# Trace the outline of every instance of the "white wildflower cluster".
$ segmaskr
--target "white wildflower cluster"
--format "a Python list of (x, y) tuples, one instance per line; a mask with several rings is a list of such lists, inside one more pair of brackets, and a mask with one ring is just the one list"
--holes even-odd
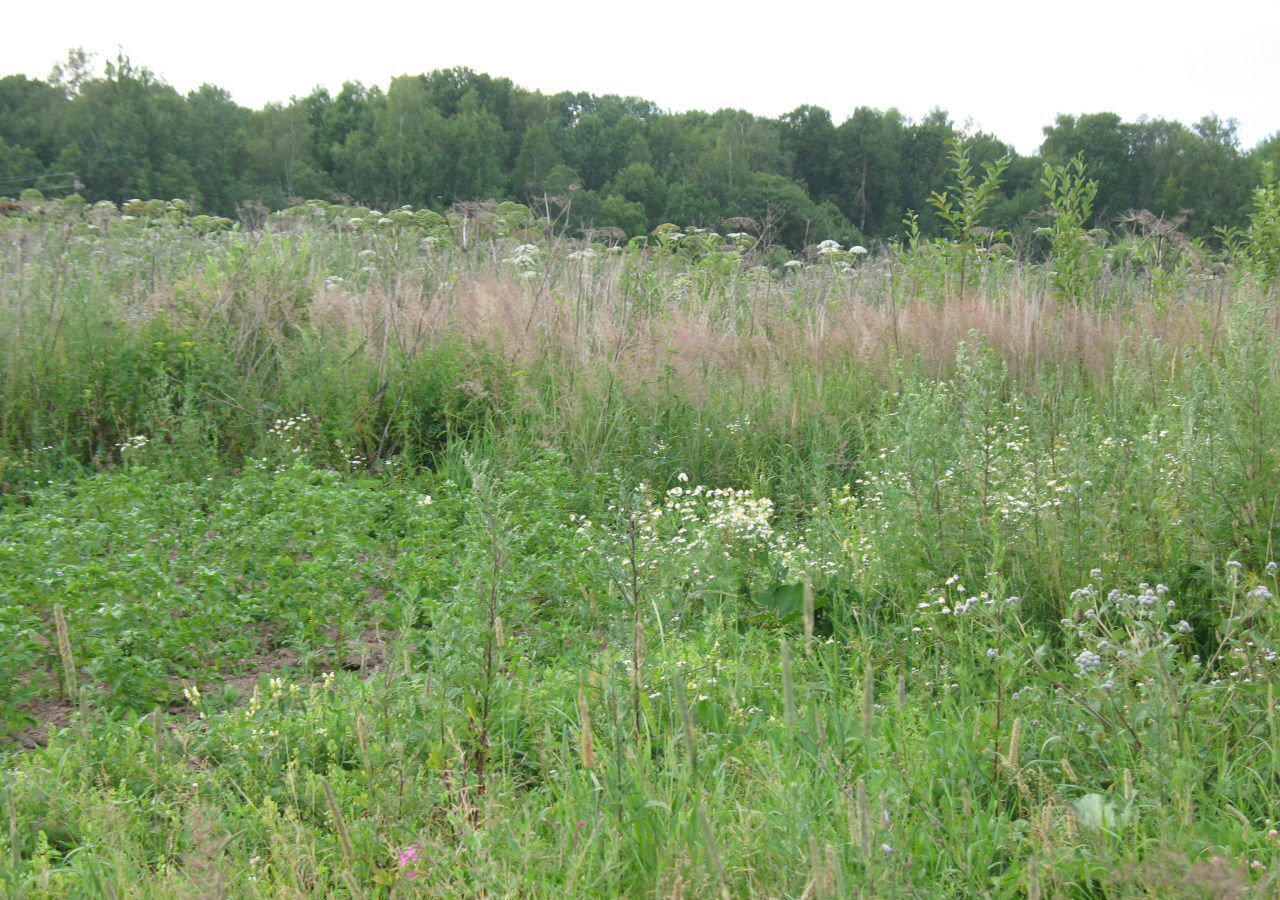
[(600, 553), (619, 579), (634, 565), (639, 573), (649, 578), (662, 574), (677, 580), (713, 578), (725, 565), (737, 560), (766, 560), (786, 579), (798, 580), (805, 575), (834, 573), (836, 564), (811, 551), (805, 539), (774, 528), (774, 501), (746, 489), (688, 486), (688, 475), (679, 473), (678, 484), (659, 496), (646, 484), (638, 485), (628, 506), (609, 505), (607, 515), (619, 524), (609, 528), (584, 516), (573, 519), (586, 554)]
[(1081, 675), (1085, 675), (1100, 670), (1103, 664), (1101, 656), (1089, 650), (1082, 650), (1075, 658), (1075, 662)]
[(695, 277), (690, 272), (678, 272), (671, 279), (671, 298), (677, 301), (684, 301), (689, 299), (697, 285)]
[[(912, 621), (912, 635), (927, 637), (951, 633), (962, 626), (966, 632), (978, 631), (993, 639), (997, 638), (1005, 628), (1002, 619), (1008, 611), (1020, 606), (1020, 598), (1013, 596), (1000, 598), (985, 590), (974, 592), (968, 590), (958, 575), (951, 575), (941, 587), (929, 592), (917, 602)], [(988, 651), (988, 658), (995, 659), (999, 654)]]
[(283, 436), (298, 432), (311, 422), (311, 418), (305, 413), (301, 413), (295, 417), (276, 419), (268, 430), (268, 434)]
[(272, 676), (267, 679), (265, 688), (256, 684), (247, 703), (228, 715), (222, 737), (235, 752), (243, 752), (250, 747), (263, 758), (286, 754), (290, 738), (314, 740), (326, 745), (324, 752), (335, 753), (337, 748), (329, 745), (329, 694), (334, 681), (333, 672), (326, 672), (320, 682), (312, 682), (306, 687), (280, 676)]
[(597, 256), (596, 251), (590, 247), (586, 247), (579, 250), (574, 251), (568, 254), (567, 258), (572, 261), (589, 261)]
[(1070, 648), (1076, 648), (1075, 660), (1079, 676), (1121, 703), (1121, 686), (1136, 689), (1145, 698), (1163, 685), (1159, 674), (1178, 671), (1180, 664), (1189, 658), (1185, 653), (1194, 634), (1194, 627), (1180, 614), (1170, 588), (1163, 584), (1139, 583), (1136, 591), (1112, 588), (1105, 593), (1101, 568), (1093, 568), (1089, 584), (1070, 592), (1065, 616), (1060, 623)]
[(526, 275), (537, 271), (541, 253), (540, 248), (533, 244), (520, 244), (513, 249), (511, 255), (501, 260), (505, 264), (512, 265), (519, 269)]
[(305, 444), (309, 437), (308, 433), (313, 420), (306, 413), (301, 413), (293, 417), (276, 419), (268, 429), (266, 434), (279, 440), (287, 451), (295, 457), (301, 457), (305, 451)]
[(1259, 584), (1246, 595), (1248, 600), (1254, 603), (1261, 604), (1269, 604), (1275, 599), (1271, 590), (1265, 585)]
[(861, 257), (866, 255), (868, 251), (864, 246), (854, 245), (845, 250), (838, 241), (828, 239), (821, 242), (812, 249), (812, 253), (820, 260), (829, 266), (839, 275), (849, 275), (855, 272), (857, 264)]
[[(854, 482), (861, 494), (867, 529), (873, 536), (893, 530), (892, 522), (907, 508), (920, 513), (923, 498), (932, 498), (927, 512), (966, 518), (976, 515), (991, 516), (1018, 532), (1045, 516), (1056, 515), (1059, 508), (1074, 506), (1093, 486), (1092, 482), (1062, 470), (1062, 462), (1071, 458), (1070, 446), (1062, 443), (1051, 450), (1032, 446), (1029, 431), (1016, 404), (1008, 403), (997, 421), (960, 434), (955, 440), (955, 455), (946, 467), (922, 469), (911, 461), (921, 458), (909, 447), (883, 447), (871, 456), (867, 474)], [(938, 402), (948, 402), (949, 386), (943, 383), (936, 390)]]
[[(839, 558), (841, 565), (837, 566), (835, 560), (818, 559), (818, 571), (850, 576), (858, 571), (872, 568), (879, 560), (875, 541), (862, 522), (863, 511), (858, 498), (854, 493), (852, 485), (845, 485), (839, 489), (832, 489), (824, 503), (810, 520), (810, 528), (819, 527), (827, 529), (829, 538), (833, 537), (839, 542), (840, 550)], [(827, 541), (815, 540), (811, 543), (820, 544)]]
[(122, 442), (116, 445), (122, 455), (145, 448), (149, 443), (149, 438), (145, 435), (136, 435), (128, 437)]
[[(1280, 627), (1280, 610), (1275, 602), (1277, 566), (1275, 562), (1267, 563), (1260, 577), (1251, 576), (1239, 561), (1232, 560), (1226, 564), (1233, 601), (1222, 601), (1233, 611), (1219, 627), (1224, 634), (1221, 665), (1216, 680), (1245, 684), (1273, 683), (1280, 674), (1280, 653), (1266, 636), (1275, 634)], [(1267, 577), (1272, 581), (1270, 585), (1263, 582)], [(1246, 590), (1243, 585), (1251, 583), (1252, 587)]]
[(1157, 499), (1162, 508), (1169, 510), (1169, 525), (1180, 526), (1184, 522), (1179, 512), (1185, 505), (1182, 500), (1187, 486), (1188, 467), (1183, 458), (1181, 447), (1173, 444), (1174, 439), (1169, 430), (1154, 427), (1137, 439), (1109, 436), (1100, 440), (1099, 447), (1114, 458), (1115, 464), (1126, 468), (1132, 465), (1133, 457), (1152, 460), (1153, 483), (1159, 486), (1160, 495)]

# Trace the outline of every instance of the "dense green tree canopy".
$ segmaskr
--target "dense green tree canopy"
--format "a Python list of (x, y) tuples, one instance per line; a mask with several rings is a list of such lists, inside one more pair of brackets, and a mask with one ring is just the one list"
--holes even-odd
[[(523, 90), (509, 80), (458, 68), (396, 78), (386, 90), (347, 82), (335, 96), (324, 89), (255, 111), (239, 106), (220, 88), (208, 84), (184, 96), (122, 54), (97, 75), (85, 54), (74, 50), (46, 81), (16, 75), (0, 78), (0, 195), (16, 195), (29, 186), (64, 191), (78, 179), (86, 199), (183, 198), (202, 211), (232, 216), (248, 200), (279, 208), (303, 197), (441, 209), (466, 200), (517, 200), (544, 210), (568, 210), (571, 228), (614, 227), (631, 234), (648, 231), (664, 222), (714, 228), (748, 219), (790, 247), (823, 239), (884, 240), (901, 236), (904, 216), (914, 210), (924, 235), (937, 234), (940, 223), (928, 198), (949, 184), (948, 147), (961, 132), (942, 109), (915, 123), (896, 111), (861, 107), (841, 123), (823, 108), (805, 105), (775, 119), (736, 110), (671, 114), (640, 98), (567, 92), (551, 95)], [(1240, 146), (1234, 123), (1210, 116), (1190, 126), (1162, 120), (1125, 121), (1111, 112), (1057, 116), (1036, 156), (1020, 157), (994, 135), (964, 134), (974, 166), (1010, 157), (987, 224), (1016, 234), (1030, 234), (1043, 204), (1039, 180), (1043, 164), (1062, 165), (1081, 154), (1098, 189), (1091, 226), (1114, 227), (1124, 215), (1140, 210), (1185, 221), (1189, 236), (1211, 238), (1217, 226), (1243, 227), (1266, 160), (1280, 164), (1280, 145), (1274, 137), (1248, 152)]]

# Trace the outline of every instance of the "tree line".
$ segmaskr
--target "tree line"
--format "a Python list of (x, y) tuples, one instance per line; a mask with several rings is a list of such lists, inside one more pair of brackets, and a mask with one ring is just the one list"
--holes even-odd
[(632, 236), (666, 223), (715, 228), (750, 227), (791, 248), (830, 238), (854, 244), (901, 236), (905, 217), (914, 212), (921, 235), (933, 236), (944, 226), (929, 198), (949, 186), (952, 142), (963, 137), (975, 166), (1002, 161), (1002, 180), (987, 212), (986, 224), (1017, 237), (1035, 233), (1043, 205), (1043, 165), (1064, 165), (1082, 153), (1098, 188), (1090, 226), (1114, 228), (1124, 215), (1142, 210), (1171, 219), (1184, 217), (1188, 237), (1212, 238), (1216, 227), (1241, 227), (1248, 218), (1252, 190), (1263, 181), (1266, 163), (1280, 163), (1280, 133), (1245, 151), (1233, 123), (1210, 115), (1191, 126), (1160, 119), (1129, 122), (1109, 112), (1057, 116), (1036, 155), (1022, 156), (993, 134), (966, 134), (940, 109), (915, 122), (895, 109), (860, 108), (838, 125), (826, 109), (807, 105), (774, 119), (732, 109), (668, 114), (642, 98), (567, 92), (551, 95), (519, 88), (511, 80), (457, 68), (395, 78), (386, 89), (348, 81), (335, 95), (324, 89), (256, 110), (236, 104), (226, 90), (207, 84), (184, 95), (121, 53), (97, 74), (84, 51), (75, 51), (44, 80), (14, 74), (0, 79), (0, 196), (16, 196), (24, 189), (81, 192), (89, 201), (155, 197), (185, 199), (200, 211), (233, 217), (248, 200), (278, 209), (303, 198), (346, 199), (388, 209), (405, 205), (442, 210), (462, 201), (518, 200), (574, 229), (613, 228)]

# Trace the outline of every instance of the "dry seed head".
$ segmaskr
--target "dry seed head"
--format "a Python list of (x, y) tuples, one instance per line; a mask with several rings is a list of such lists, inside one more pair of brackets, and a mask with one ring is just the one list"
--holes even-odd
[(725, 873), (710, 821), (706, 815), (703, 805), (699, 803), (697, 807), (697, 813), (706, 849), (717, 877), (721, 884), (721, 891), (723, 896), (728, 896), (727, 889), (724, 884)]
[(812, 584), (807, 578), (803, 585), (803, 612), (805, 643), (805, 649), (806, 655), (812, 655), (815, 623), (815, 600)]
[(63, 690), (66, 699), (72, 699), (77, 695), (78, 679), (71, 648), (68, 628), (61, 605), (57, 604), (54, 608), (54, 615), (58, 650), (61, 664), (63, 669)]
[(1009, 748), (1006, 763), (1009, 768), (1016, 771), (1018, 767), (1020, 743), (1022, 730), (1022, 720), (1019, 716), (1014, 722), (1010, 739)]
[(685, 686), (682, 678), (678, 673), (674, 683), (678, 708), (684, 728), (691, 768), (696, 772), (697, 768), (697, 739), (695, 726), (687, 700)]
[(578, 697), (578, 704), (581, 726), (580, 746), (582, 763), (585, 769), (595, 769), (596, 759), (594, 739), (591, 723), (589, 706), (584, 690), (580, 690)]
[(9, 833), (10, 865), (13, 871), (18, 871), (21, 860), (17, 816), (17, 809), (12, 778), (8, 778), (6, 782), (6, 803), (9, 813)]
[(871, 811), (865, 781), (860, 780), (857, 785), (856, 794), (856, 803), (854, 811), (854, 820), (856, 827), (855, 841), (860, 846), (864, 859), (871, 859), (873, 831)]
[(643, 689), (644, 680), (645, 648), (645, 629), (642, 618), (638, 616), (634, 620), (633, 635), (633, 677), (636, 690)]
[(367, 724), (365, 719), (363, 713), (357, 713), (356, 720), (356, 728), (359, 746), (362, 754), (367, 763), (369, 753), (368, 741), (369, 740)]
[(826, 843), (825, 848), (826, 867), (830, 881), (834, 888), (833, 897), (842, 898), (848, 896), (842, 867), (840, 865), (838, 851), (832, 843)]
[(784, 635), (781, 644), (782, 671), (784, 694), (784, 721), (787, 727), (793, 727), (797, 722), (796, 702), (792, 672), (792, 663), (790, 643)]
[[(834, 877), (829, 858), (820, 845), (816, 836), (811, 834), (809, 840), (809, 849), (811, 876), (812, 896), (816, 898), (826, 898), (826, 900), (836, 897)], [(830, 849), (829, 843), (826, 847)]]
[(328, 779), (321, 777), (321, 783), (325, 797), (338, 834), (344, 855), (349, 862), (355, 861), (355, 850), (344, 818)]
[(865, 661), (863, 689), (862, 723), (864, 738), (868, 739), (871, 737), (874, 725), (874, 664), (869, 654)]

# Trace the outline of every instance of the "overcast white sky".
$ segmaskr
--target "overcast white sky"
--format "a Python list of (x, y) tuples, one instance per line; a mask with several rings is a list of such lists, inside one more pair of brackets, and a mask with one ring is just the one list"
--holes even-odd
[(392, 77), (458, 65), (509, 78), (528, 89), (638, 95), (672, 111), (734, 107), (773, 117), (806, 103), (824, 106), (839, 123), (858, 106), (895, 107), (915, 120), (942, 106), (957, 123), (992, 132), (1025, 153), (1033, 153), (1056, 114), (1111, 111), (1131, 120), (1143, 115), (1193, 122), (1210, 113), (1237, 120), (1245, 149), (1280, 129), (1280, 3), (1270, 0), (1199, 3), (1072, 0), (1068, 2), (942, 3), (931, 0), (864, 2), (759, 3), (747, 0), (650, 3), (488, 2), (294, 2), (227, 0), (208, 2), (76, 2), (10, 3), (1, 15), (0, 73), (45, 77), (71, 46), (82, 46), (103, 61), (122, 50), (184, 93), (206, 82), (227, 88), (241, 104), (255, 107), (351, 80), (385, 87)]

